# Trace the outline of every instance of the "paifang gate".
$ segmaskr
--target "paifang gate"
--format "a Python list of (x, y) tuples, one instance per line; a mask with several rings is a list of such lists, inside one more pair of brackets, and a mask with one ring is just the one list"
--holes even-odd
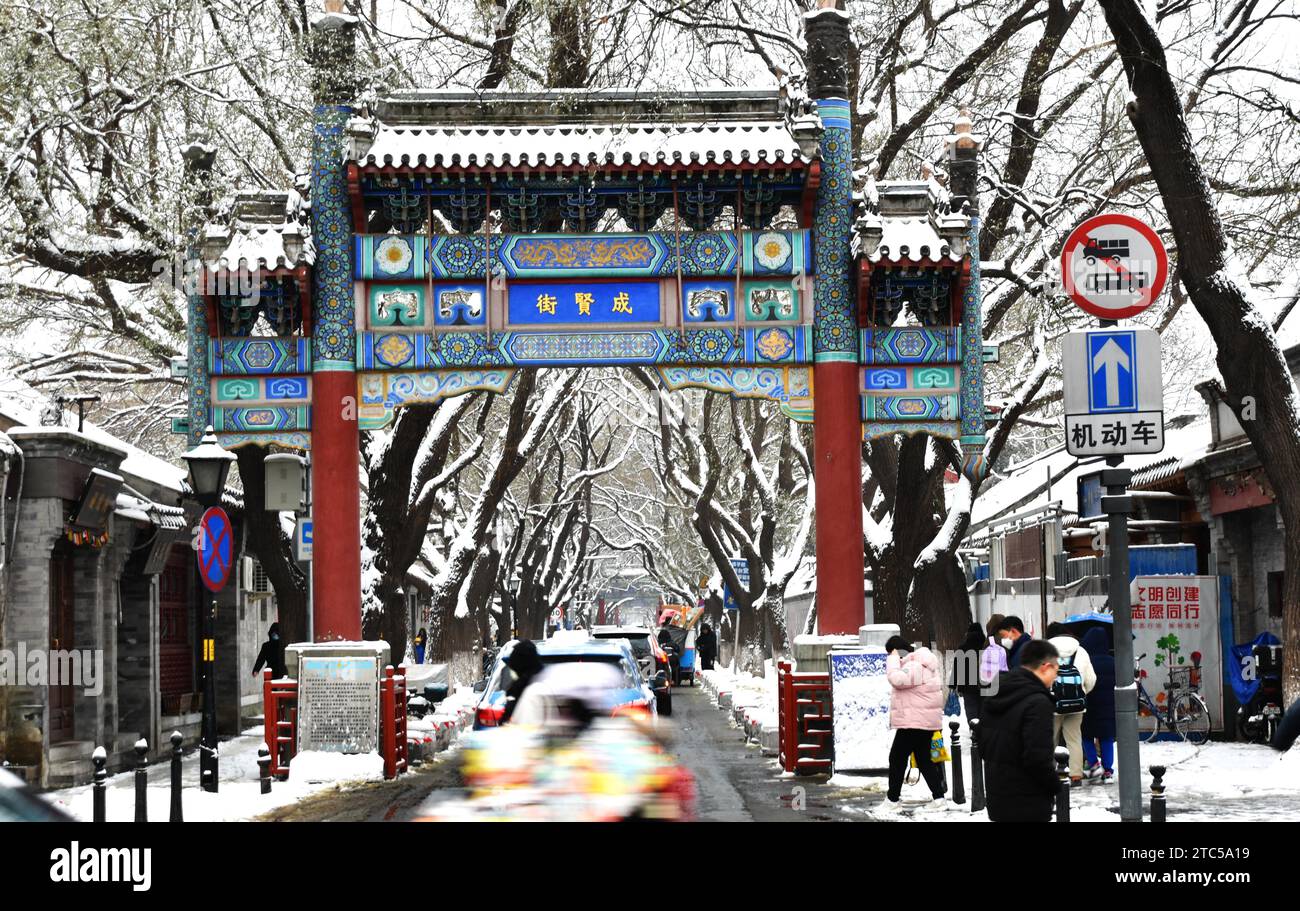
[(669, 388), (697, 387), (777, 401), (789, 417), (814, 423), (819, 622), (822, 633), (854, 633), (863, 620), (861, 447), (864, 435), (922, 431), (962, 441), (969, 471), (979, 471), (984, 434), (978, 271), (967, 251), (979, 228), (972, 204), (978, 141), (960, 119), (949, 142), (949, 187), (932, 179), (871, 183), (855, 198), (847, 81), (849, 22), (842, 10), (820, 9), (805, 17), (810, 100), (746, 89), (669, 94), (627, 90), (469, 93), (405, 91), (360, 108), (357, 86), (337, 74), (354, 72), (355, 21), (329, 13), (313, 22), (314, 112), (309, 211), (291, 194), (245, 194), (225, 224), (209, 225), (197, 241), (206, 279), (191, 297), (188, 432), (195, 439), (210, 422), (223, 444), (311, 448), (316, 498), (313, 567), (330, 573), (314, 587), (316, 639), (360, 639), (358, 434), (388, 425), (396, 409), (477, 390), (506, 391), (519, 367), (649, 365)]

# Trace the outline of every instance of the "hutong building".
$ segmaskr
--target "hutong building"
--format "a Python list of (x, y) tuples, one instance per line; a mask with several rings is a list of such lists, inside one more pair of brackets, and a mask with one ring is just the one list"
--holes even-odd
[[(199, 511), (188, 495), (184, 469), (148, 454), (51, 403), (16, 378), (0, 378), (0, 489), (5, 490), (0, 511), (0, 678), (0, 761), (35, 784), (50, 788), (90, 780), (94, 747), (105, 747), (110, 771), (132, 766), (134, 742), (144, 737), (156, 757), (171, 748), (166, 739), (176, 729), (192, 744), (197, 738), (201, 702), (196, 670), (197, 583), (190, 534)], [(221, 594), (218, 610), (218, 709), (222, 733), (238, 733), (242, 716), (260, 712), (259, 685), (249, 674), (263, 631), (275, 617), (275, 603), (251, 558), (240, 560), (239, 581)], [(238, 519), (240, 503), (232, 490), (225, 503)]]

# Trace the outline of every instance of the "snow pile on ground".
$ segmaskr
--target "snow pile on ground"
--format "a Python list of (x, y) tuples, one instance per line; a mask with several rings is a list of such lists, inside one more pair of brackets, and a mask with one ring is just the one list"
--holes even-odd
[(383, 776), (383, 757), (377, 752), (350, 754), (322, 751), (304, 751), (294, 756), (290, 763), (290, 780), (309, 784), (318, 783), (352, 782), (381, 780)]
[[(283, 806), (293, 804), (315, 793), (350, 785), (351, 781), (306, 782), (301, 775), (284, 782), (274, 781), (271, 794), (261, 795), (257, 754), (264, 741), (264, 728), (257, 726), (221, 744), (219, 759), (220, 784), (217, 794), (199, 789), (198, 752), (191, 752), (182, 762), (182, 810), (185, 821), (232, 821), (252, 819)], [(106, 817), (109, 822), (128, 822), (134, 819), (134, 771), (126, 771), (108, 778), (106, 792)], [(170, 762), (164, 761), (151, 766), (146, 791), (148, 820), (165, 822), (170, 818)], [(48, 792), (45, 796), (80, 821), (93, 820), (93, 793), (91, 784)]]

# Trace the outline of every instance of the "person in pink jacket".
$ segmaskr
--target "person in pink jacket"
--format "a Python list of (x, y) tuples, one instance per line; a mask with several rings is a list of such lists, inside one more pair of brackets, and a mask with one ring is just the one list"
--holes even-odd
[(931, 744), (934, 733), (941, 729), (945, 696), (942, 666), (938, 657), (925, 647), (914, 648), (900, 636), (893, 636), (885, 645), (889, 653), (886, 664), (887, 678), (891, 686), (890, 725), (895, 734), (890, 752), (887, 798), (891, 806), (899, 803), (909, 756), (914, 756), (917, 767), (932, 793), (934, 808), (946, 807), (945, 795), (946, 787), (941, 771), (931, 760)]

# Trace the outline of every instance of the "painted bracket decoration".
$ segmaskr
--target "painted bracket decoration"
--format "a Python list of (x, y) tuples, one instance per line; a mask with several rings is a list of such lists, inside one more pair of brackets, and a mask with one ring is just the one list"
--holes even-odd
[(213, 428), (219, 432), (244, 432), (298, 430), (309, 430), (311, 425), (309, 405), (286, 407), (213, 407)]
[(307, 339), (297, 338), (248, 338), (235, 340), (226, 339), (210, 340), (208, 344), (208, 364), (210, 373), (214, 376), (228, 375), (271, 374), (299, 374), (310, 373), (312, 368), (311, 342)]
[(219, 405), (229, 405), (234, 402), (245, 405), (264, 404), (309, 404), (311, 399), (311, 378), (307, 376), (238, 376), (234, 377), (215, 377), (212, 381), (212, 400)]
[(585, 333), (581, 332), (509, 331), (489, 335), (479, 332), (362, 332), (358, 340), (358, 369), (370, 371), (396, 370), (413, 371), (514, 366), (542, 366), (711, 365), (736, 364), (793, 366), (811, 363), (811, 326), (802, 325), (741, 328), (722, 327), (680, 330), (642, 329)]
[(813, 370), (810, 366), (788, 367), (686, 367), (670, 366), (657, 369), (668, 389), (698, 388), (727, 393), (740, 397), (763, 398), (779, 403), (783, 412), (795, 421), (811, 423), (814, 415)]
[(305, 452), (311, 449), (311, 433), (306, 431), (272, 431), (251, 433), (231, 432), (216, 433), (218, 443), (224, 448), (233, 450), (245, 446), (253, 445), (264, 447), (273, 446), (283, 449), (290, 449)]
[[(754, 277), (810, 274), (814, 268), (811, 231), (801, 230), (746, 232), (714, 231), (682, 233), (680, 237), (666, 232), (583, 235), (563, 234), (501, 234), (491, 238), (492, 258), (498, 272), (508, 279), (583, 277), (672, 277), (679, 271), (686, 276), (735, 276), (737, 269)], [(368, 281), (422, 280), (427, 277), (456, 280), (485, 277), (486, 241), (481, 234), (431, 235), (356, 235), (352, 245), (354, 279)]]
[(508, 389), (516, 373), (515, 369), (493, 369), (423, 371), (404, 373), (360, 373), (358, 377), (359, 405), (358, 412), (359, 426), (363, 431), (381, 429), (391, 423), (396, 408), (415, 403), (434, 403), (454, 396), (476, 391), (503, 393)]
[(919, 363), (956, 364), (962, 361), (962, 333), (956, 329), (908, 327), (905, 328), (861, 329), (861, 364), (896, 364)]

